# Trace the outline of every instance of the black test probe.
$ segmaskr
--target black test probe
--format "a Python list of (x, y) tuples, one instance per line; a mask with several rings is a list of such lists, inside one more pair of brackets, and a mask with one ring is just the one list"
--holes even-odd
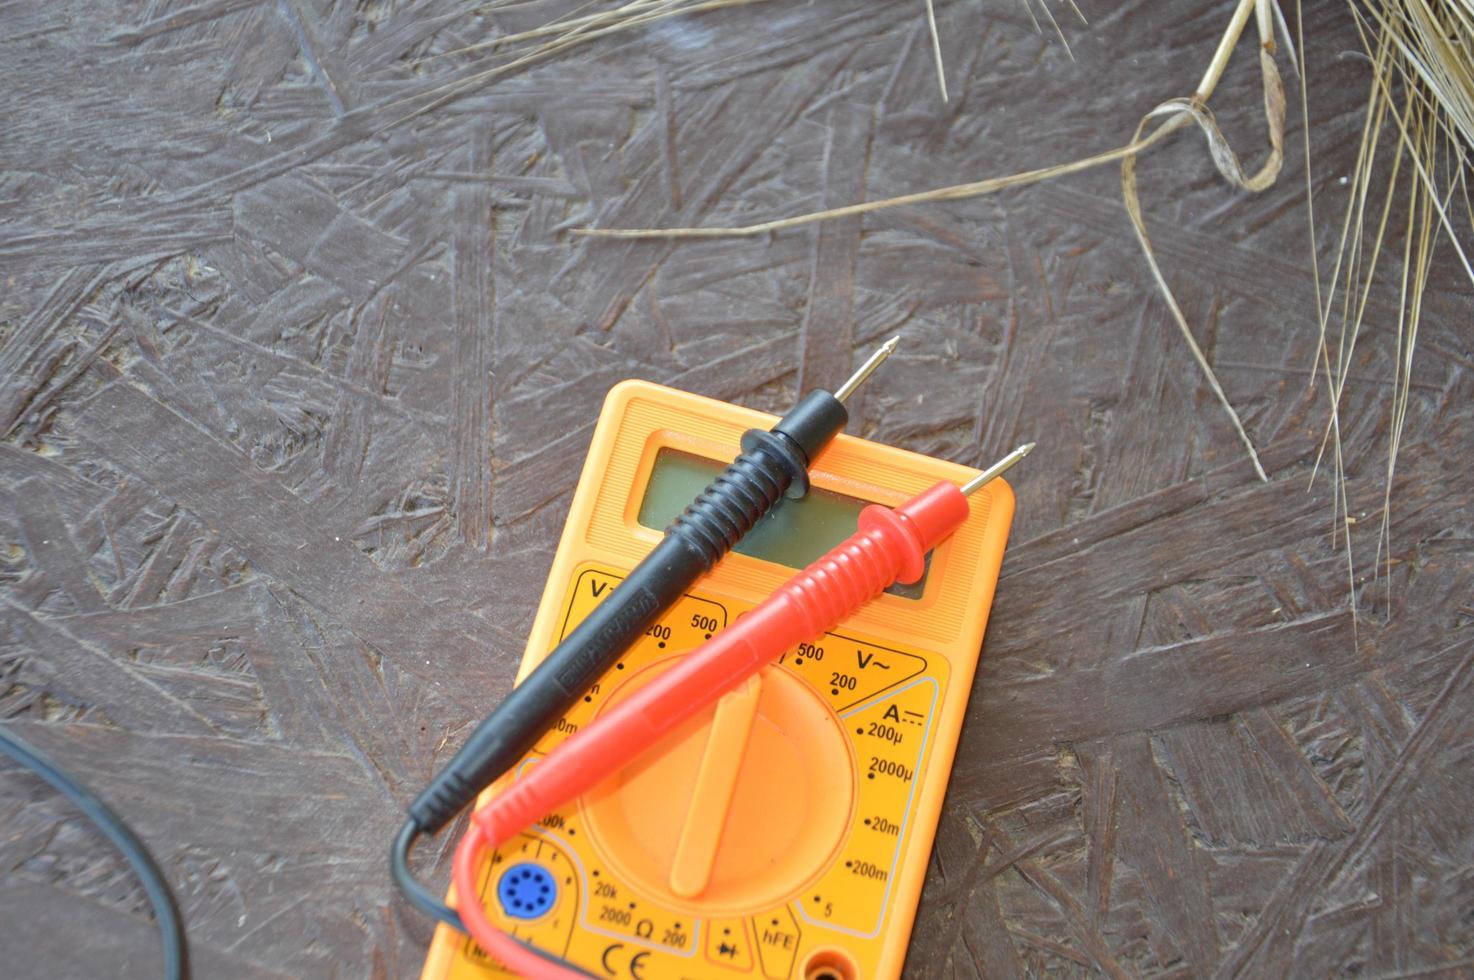
[(484, 789), (518, 762), (546, 731), (702, 575), (711, 569), (782, 497), (801, 498), (809, 489), (807, 470), (816, 456), (845, 426), (849, 417), (844, 402), (897, 347), (899, 336), (879, 347), (836, 392), (811, 390), (770, 430), (749, 429), (741, 439), (742, 452), (666, 530), (663, 540), (629, 574), (472, 733), (464, 745), (409, 807), (407, 819), (391, 849), (391, 872), (400, 889), (420, 911), (464, 932), (459, 916), (413, 876), (408, 866), (408, 854), (419, 836), (438, 832)]

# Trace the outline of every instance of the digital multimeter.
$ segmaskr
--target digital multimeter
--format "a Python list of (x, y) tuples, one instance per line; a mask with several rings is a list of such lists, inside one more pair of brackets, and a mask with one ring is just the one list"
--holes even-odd
[[(1012, 491), (998, 479), (973, 496), (968, 521), (932, 552), (924, 578), (912, 586), (895, 586), (816, 643), (800, 645), (589, 793), (492, 852), (481, 874), (481, 902), (499, 927), (599, 976), (645, 980), (758, 977), (768, 980), (848, 980), (899, 976), (1012, 516)], [(519, 671), (519, 681), (659, 542), (662, 530), (737, 453), (743, 431), (773, 425), (771, 416), (643, 381), (617, 385), (606, 399)], [(965, 482), (975, 472), (965, 467), (841, 435), (814, 462), (808, 496), (779, 503), (716, 568), (671, 608), (540, 742), (522, 765), (529, 764), (777, 589), (794, 573), (855, 531), (858, 512), (870, 502), (893, 506), (940, 481)], [(468, 937), (441, 925), (431, 947), (421, 980), (476, 980), (505, 974)]]

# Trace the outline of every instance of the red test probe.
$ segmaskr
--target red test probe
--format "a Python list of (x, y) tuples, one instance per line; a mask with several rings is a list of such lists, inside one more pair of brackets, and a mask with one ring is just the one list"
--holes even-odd
[(477, 874), (484, 854), (545, 815), (597, 786), (602, 780), (626, 766), (693, 715), (731, 691), (788, 650), (824, 634), (896, 582), (914, 583), (923, 576), (926, 553), (957, 529), (969, 516), (967, 496), (1011, 467), (1033, 449), (1032, 442), (1018, 448), (961, 487), (943, 481), (893, 509), (871, 504), (859, 514), (857, 532), (793, 577), (768, 598), (649, 683), (582, 728), (475, 813), (454, 857), (454, 879), (461, 918), (480, 948), (514, 972), (538, 980), (571, 980), (589, 975), (531, 949), (497, 929), (477, 899)]

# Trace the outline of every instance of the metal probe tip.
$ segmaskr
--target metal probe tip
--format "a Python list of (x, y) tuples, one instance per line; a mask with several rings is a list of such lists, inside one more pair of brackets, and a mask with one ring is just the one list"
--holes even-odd
[(963, 495), (969, 495), (999, 476), (1005, 472), (1029, 454), (1035, 447), (1036, 443), (1030, 442), (1018, 447), (967, 482), (960, 488)]
[(847, 381), (834, 393), (834, 397), (842, 403), (871, 375), (878, 366), (886, 360), (899, 344), (900, 336), (896, 335), (887, 341), (871, 354)]

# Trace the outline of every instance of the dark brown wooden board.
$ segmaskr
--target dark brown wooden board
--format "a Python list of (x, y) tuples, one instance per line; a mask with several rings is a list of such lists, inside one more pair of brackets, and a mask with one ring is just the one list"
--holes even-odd
[[(569, 226), (743, 222), (1042, 166), (1121, 144), (1142, 112), (1196, 84), (1232, 4), (1082, 1), (1089, 27), (1055, 4), (1070, 50), (1021, 3), (939, 3), (951, 103), (939, 102), (921, 3), (775, 3), (674, 20), (582, 48), (406, 119), (406, 98), (466, 73), (483, 55), (430, 58), (571, 9), (573, 2), (498, 6), (455, 0), (10, 0), (0, 18), (0, 719), (75, 768), (154, 846), (182, 900), (201, 977), (415, 977), (431, 929), (392, 893), (384, 855), (405, 803), (481, 714), (507, 690), (604, 392), (636, 376), (775, 411), (806, 385), (834, 385), (875, 342), (900, 330), (905, 346), (864, 391), (853, 432), (974, 465), (1030, 438), (1041, 446), (1013, 478), (1019, 510), (908, 962), (909, 976), (1430, 976), (1474, 973), (1474, 302), (1445, 245), (1427, 302), (1393, 497), (1389, 576), (1373, 579), (1395, 357), (1396, 277), (1371, 293), (1342, 414), (1361, 618), (1353, 622), (1326, 467), (1310, 481), (1326, 417), (1325, 393), (1311, 379), (1317, 338), (1295, 97), (1283, 176), (1257, 197), (1226, 189), (1188, 133), (1142, 162), (1143, 201), (1170, 280), (1272, 476), (1260, 484), (1149, 280), (1108, 169), (990, 199), (909, 208), (758, 239), (684, 244), (574, 242)], [(0, 968), (9, 977), (153, 976), (160, 962), (144, 896), (120, 859), (39, 781), (7, 765), (0, 769)], [(1314, 196), (1329, 260), (1360, 128), (1367, 73), (1344, 5), (1320, 0), (1307, 10)], [(1228, 135), (1256, 162), (1263, 139), (1256, 71), (1245, 47), (1213, 100)], [(422, 855), (443, 883), (446, 852)]]

